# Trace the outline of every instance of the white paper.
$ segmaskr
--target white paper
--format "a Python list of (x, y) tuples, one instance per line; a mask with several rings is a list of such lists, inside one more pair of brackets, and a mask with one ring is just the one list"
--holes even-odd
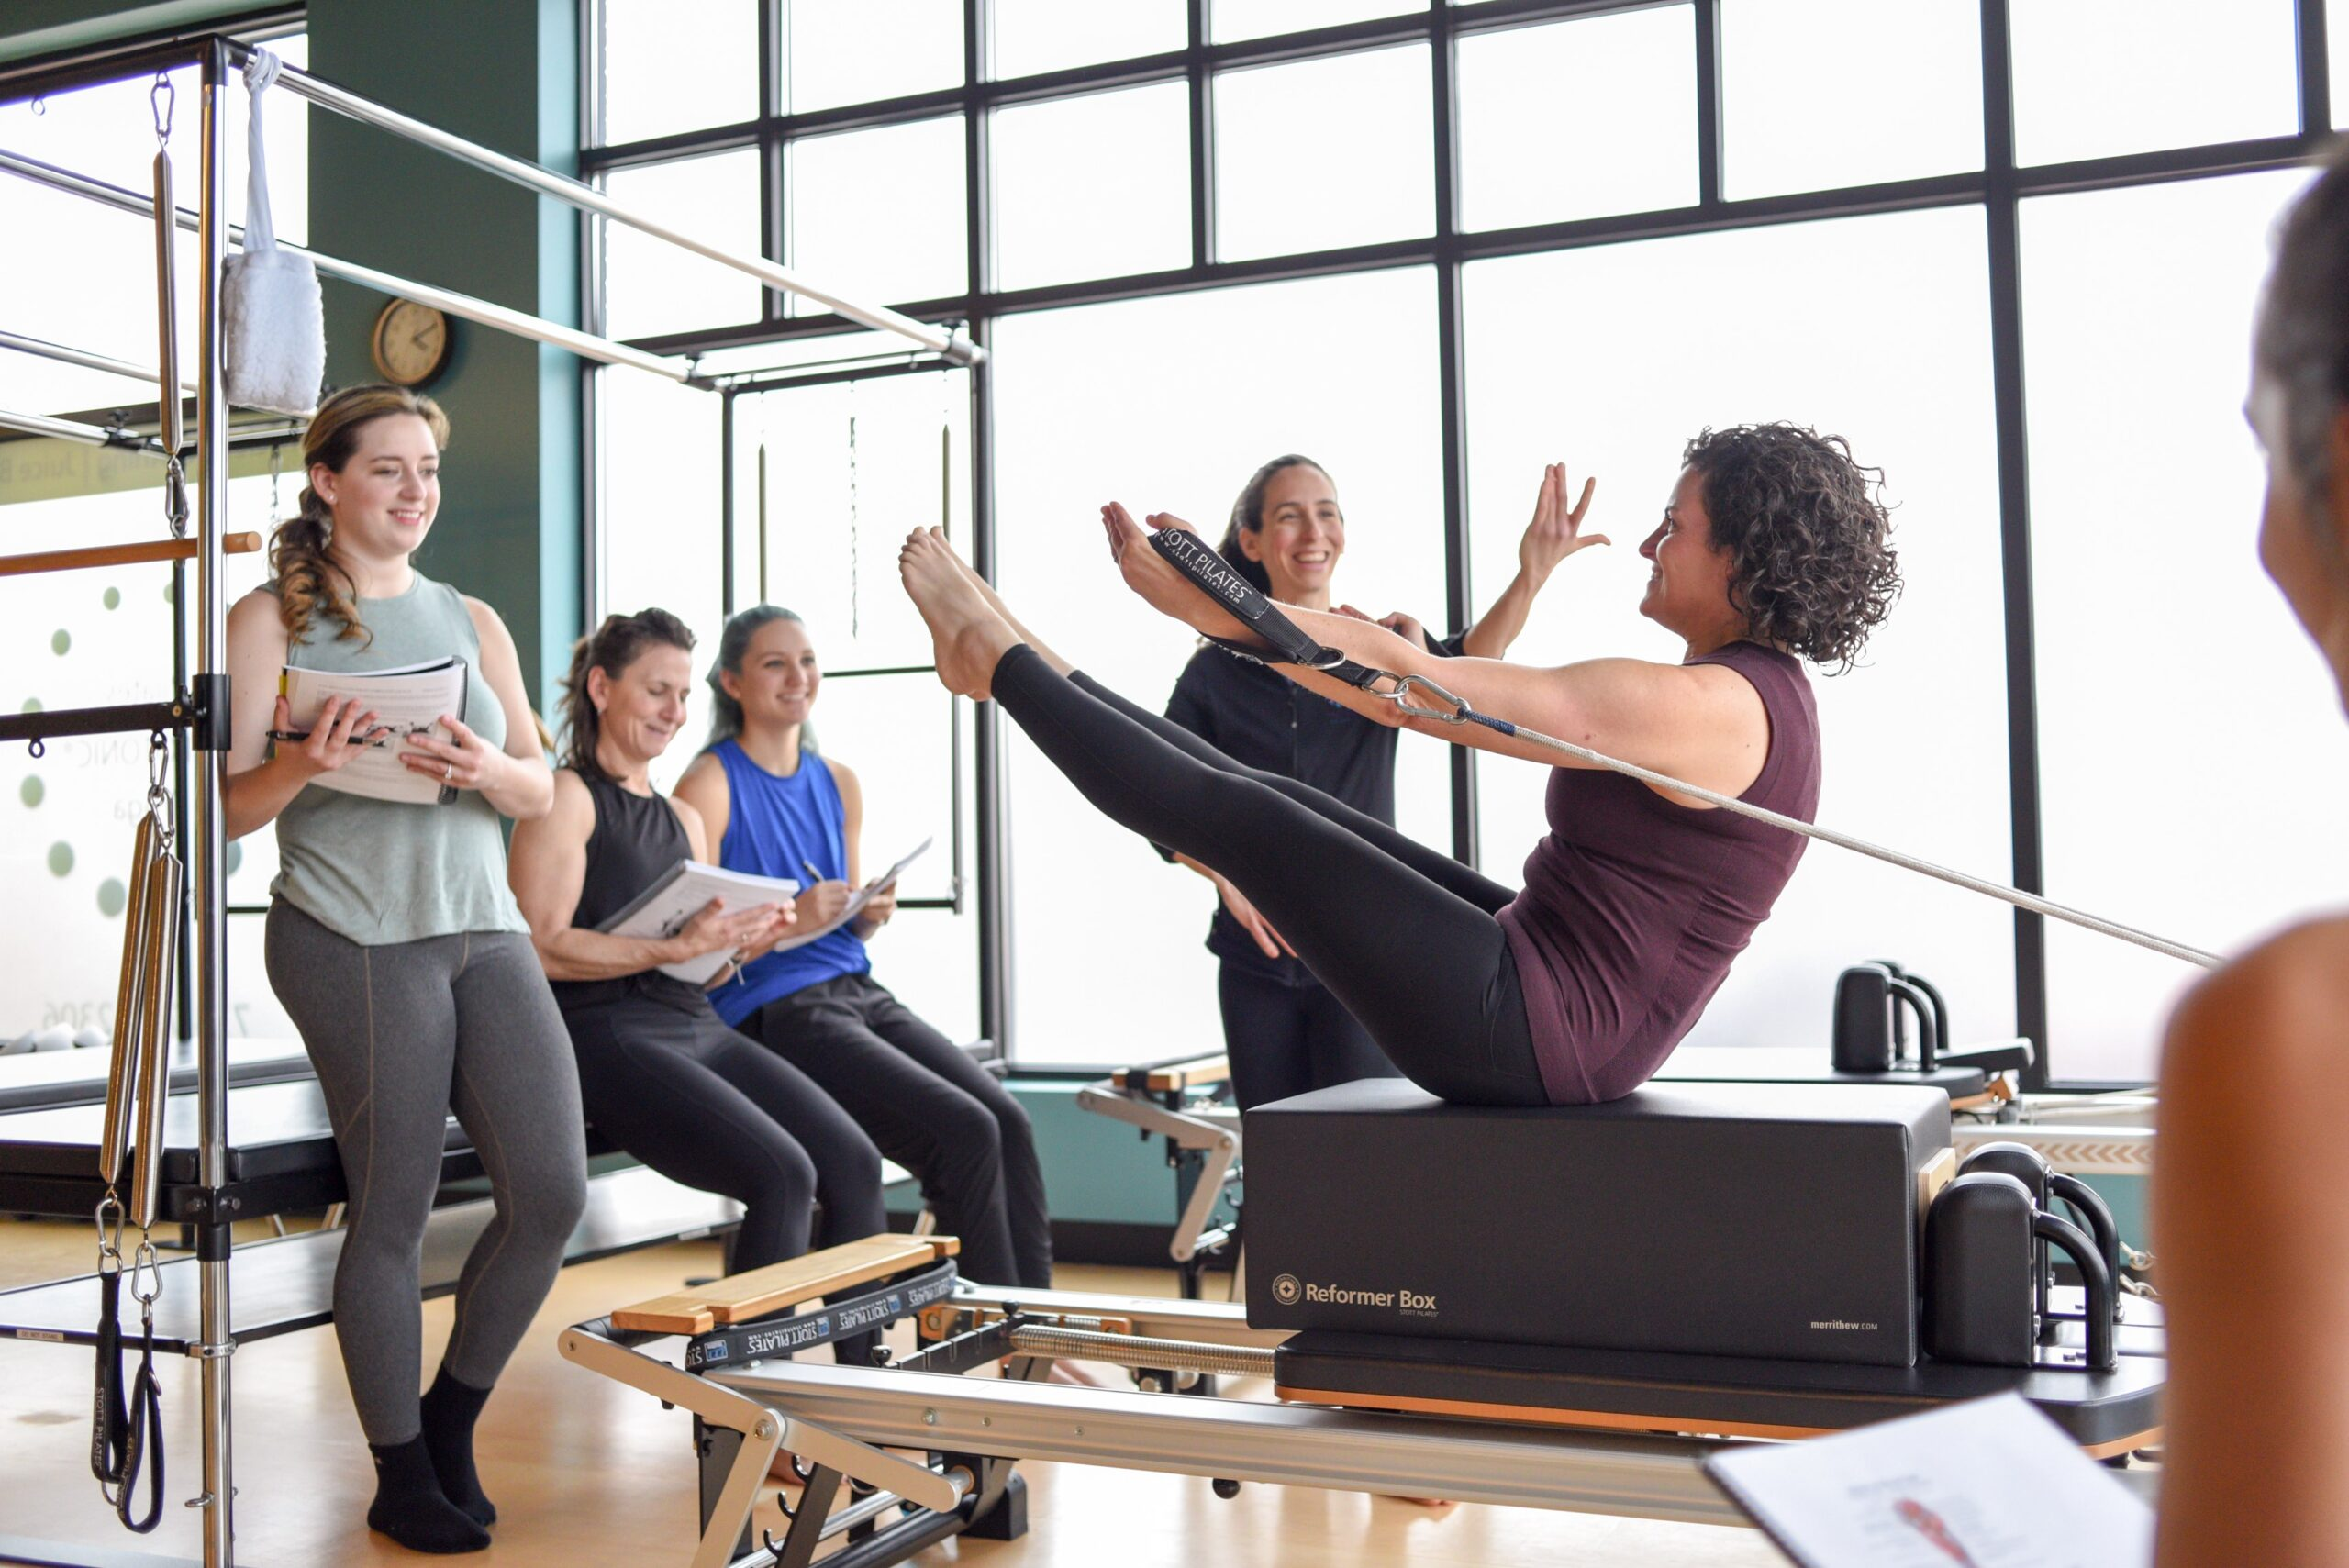
[(814, 941), (855, 919), (874, 896), (894, 887), (907, 868), (931, 846), (933, 840), (927, 838), (881, 875), (852, 893), (843, 909), (831, 920), (820, 926), (802, 931), (796, 929), (791, 936), (777, 943), (771, 951), (784, 951)]
[[(674, 936), (715, 898), (724, 898), (727, 907), (738, 912), (763, 903), (786, 903), (800, 888), (796, 881), (769, 878), (691, 861), (681, 861), (627, 906), (602, 923), (598, 929), (620, 936), (663, 939)], [(724, 967), (730, 954), (720, 951), (659, 966), (662, 973), (693, 984), (705, 984)]]
[(445, 715), (462, 715), (469, 678), (464, 661), (452, 658), (378, 672), (327, 672), (285, 665), (282, 688), (288, 703), (291, 728), (297, 732), (313, 728), (327, 699), (344, 696), (376, 714), (376, 724), (390, 732), (364, 745), (341, 768), (317, 775), (311, 782), (323, 788), (384, 801), (429, 805), (443, 800), (441, 781), (408, 769), (399, 760), (411, 736), (424, 734), (446, 741), (451, 735), (439, 721)]
[(2152, 1509), (2019, 1395), (2009, 1393), (1820, 1439), (1725, 1450), (1705, 1462), (1708, 1473), (1802, 1568), (2147, 1568), (2153, 1559), (2154, 1517)]

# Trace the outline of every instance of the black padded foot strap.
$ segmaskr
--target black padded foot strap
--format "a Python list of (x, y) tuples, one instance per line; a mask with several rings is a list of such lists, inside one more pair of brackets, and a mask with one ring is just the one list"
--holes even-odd
[(1233, 614), (1271, 647), (1267, 648), (1211, 636), (1208, 639), (1236, 655), (1262, 664), (1288, 664), (1312, 669), (1367, 691), (1392, 675), (1352, 662), (1338, 651), (1318, 643), (1197, 535), (1187, 530), (1169, 528), (1151, 535), (1152, 547), (1197, 587)]

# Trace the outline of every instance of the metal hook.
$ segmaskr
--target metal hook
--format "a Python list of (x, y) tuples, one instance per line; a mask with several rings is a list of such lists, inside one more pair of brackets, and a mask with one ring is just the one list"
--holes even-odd
[(35, 96), (30, 102), (29, 108), (31, 114), (37, 117), (44, 117), (46, 114), (46, 95)]
[(150, 90), (150, 103), (159, 145), (167, 145), (171, 135), (175, 107), (176, 89), (167, 71), (159, 71)]
[(36, 761), (43, 758), (46, 753), (45, 742), (42, 738), (36, 736), (31, 738), (28, 742), (28, 756)]
[[(151, 1240), (142, 1232), (142, 1238), (133, 1253), (130, 1281), (132, 1295), (141, 1303), (145, 1318), (151, 1323), (152, 1308), (161, 1293), (160, 1262)], [(142, 1276), (147, 1283), (147, 1289), (140, 1289)]]

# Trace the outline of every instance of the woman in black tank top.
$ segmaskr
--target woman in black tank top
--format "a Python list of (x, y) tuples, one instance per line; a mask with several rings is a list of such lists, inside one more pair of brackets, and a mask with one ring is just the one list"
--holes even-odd
[(720, 1020), (701, 986), (668, 975), (658, 966), (718, 952), (731, 955), (717, 984), (789, 931), (790, 909), (770, 904), (735, 911), (715, 901), (672, 938), (623, 938), (595, 929), (682, 859), (708, 860), (697, 813), (653, 790), (647, 771), (683, 724), (693, 638), (676, 617), (658, 609), (607, 619), (575, 650), (564, 701), (567, 749), (551, 814), (516, 832), (509, 875), (573, 1039), (588, 1122), (629, 1154), (680, 1184), (736, 1197), (747, 1207), (729, 1268), (744, 1270), (885, 1229), (879, 1151), (815, 1082)]

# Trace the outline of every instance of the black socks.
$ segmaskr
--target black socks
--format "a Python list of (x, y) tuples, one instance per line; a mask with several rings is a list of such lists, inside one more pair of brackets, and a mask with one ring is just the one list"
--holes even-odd
[(475, 1524), (484, 1528), (496, 1521), (496, 1510), (480, 1486), (473, 1454), (473, 1436), (475, 1424), (490, 1391), (474, 1388), (452, 1376), (444, 1364), (421, 1401), (422, 1440), (429, 1454), (430, 1464), (445, 1498)]
[(488, 1532), (445, 1496), (422, 1434), (400, 1445), (370, 1445), (377, 1471), (378, 1491), (366, 1517), (369, 1527), (410, 1550), (439, 1554), (482, 1551), (492, 1543)]

